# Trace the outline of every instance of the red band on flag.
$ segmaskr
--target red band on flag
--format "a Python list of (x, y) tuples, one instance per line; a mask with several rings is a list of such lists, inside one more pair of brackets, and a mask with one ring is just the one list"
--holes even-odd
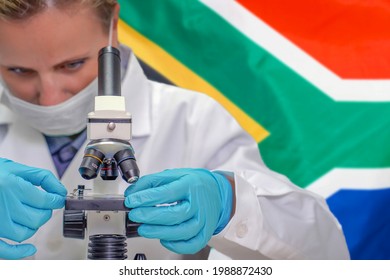
[(298, 0), (294, 1), (274, 0), (238, 0), (238, 2), (275, 29), (288, 39), (342, 78), (367, 79), (390, 79), (390, 2), (385, 0), (373, 0), (369, 1), (355, 0), (346, 1), (340, 0), (330, 0), (326, 1), (316, 0)]

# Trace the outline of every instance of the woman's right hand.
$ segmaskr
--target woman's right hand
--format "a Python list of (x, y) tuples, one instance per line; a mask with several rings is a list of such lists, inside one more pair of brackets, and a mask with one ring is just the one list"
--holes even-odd
[[(40, 227), (48, 221), (51, 217), (53, 209), (59, 209), (63, 207), (65, 202), (65, 197), (67, 193), (66, 189), (61, 183), (50, 171), (43, 169), (31, 167), (17, 163), (0, 157), (0, 238), (5, 238), (17, 242), (21, 242), (33, 236)], [(0, 239), (0, 259), (20, 259), (35, 254), (36, 248), (31, 244), (21, 244), (11, 245)]]

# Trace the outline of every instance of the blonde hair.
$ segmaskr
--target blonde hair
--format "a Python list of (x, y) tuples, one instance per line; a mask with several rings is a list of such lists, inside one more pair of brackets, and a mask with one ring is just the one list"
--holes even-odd
[(114, 8), (118, 1), (116, 0), (0, 0), (0, 19), (13, 20), (21, 20), (26, 19), (50, 7), (63, 8), (71, 7), (73, 5), (83, 5), (88, 6), (88, 5), (96, 10), (98, 16), (102, 21), (103, 27), (109, 30), (111, 19), (112, 13)]

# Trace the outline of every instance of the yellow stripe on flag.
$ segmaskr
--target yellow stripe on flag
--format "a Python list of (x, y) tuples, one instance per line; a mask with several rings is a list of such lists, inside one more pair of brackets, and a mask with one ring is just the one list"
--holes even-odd
[(264, 139), (269, 135), (269, 132), (256, 122), (228, 99), (224, 95), (211, 85), (173, 57), (160, 47), (129, 26), (129, 25), (120, 19), (118, 29), (119, 40), (123, 43), (131, 47), (135, 54), (142, 60), (175, 84), (180, 87), (200, 92), (207, 94), (216, 100), (230, 112), (237, 120), (241, 125), (258, 143)]

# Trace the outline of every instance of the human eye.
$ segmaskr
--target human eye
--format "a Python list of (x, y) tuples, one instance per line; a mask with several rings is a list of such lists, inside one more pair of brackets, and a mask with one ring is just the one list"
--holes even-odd
[(8, 70), (10, 72), (20, 76), (28, 76), (33, 74), (34, 72), (33, 70), (25, 68), (17, 67), (9, 67)]
[(84, 63), (85, 63), (85, 59), (79, 59), (81, 60), (77, 60), (69, 62), (63, 64), (61, 68), (67, 71), (75, 71), (81, 68)]

